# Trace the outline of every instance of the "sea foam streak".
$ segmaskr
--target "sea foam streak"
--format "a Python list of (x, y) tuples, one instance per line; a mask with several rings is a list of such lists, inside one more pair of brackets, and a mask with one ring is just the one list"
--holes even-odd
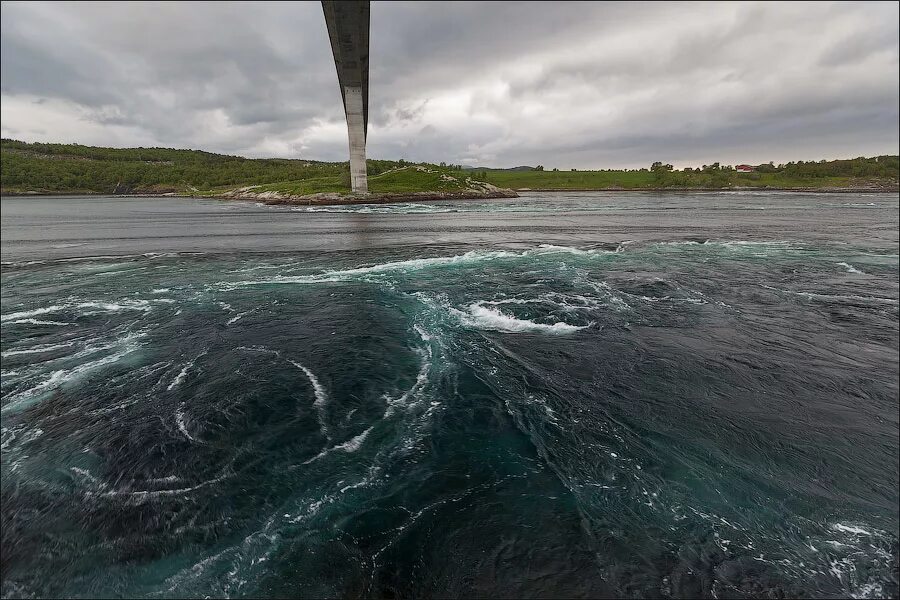
[(838, 262), (837, 265), (845, 268), (848, 273), (865, 274), (864, 272), (858, 269), (852, 265), (846, 262)]
[(167, 391), (170, 391), (181, 384), (189, 371), (198, 359), (205, 355), (207, 351), (205, 350), (188, 362), (185, 365), (172, 381), (167, 388)]
[(58, 370), (53, 372), (48, 379), (34, 387), (15, 395), (15, 399), (5, 406), (0, 411), (5, 413), (14, 409), (26, 408), (39, 398), (41, 393), (58, 387), (66, 383), (74, 381), (83, 375), (96, 369), (115, 362), (137, 350), (138, 346), (134, 344), (126, 344), (125, 348), (119, 352), (91, 362), (84, 363), (70, 370)]
[(190, 434), (187, 430), (184, 418), (184, 403), (182, 403), (176, 411), (175, 416), (177, 426), (179, 430), (186, 438), (192, 441), (197, 441)]
[(0, 322), (4, 322), (14, 320), (18, 320), (50, 313), (56, 312), (66, 307), (59, 305), (52, 305), (52, 306), (26, 311), (15, 312), (4, 315), (0, 315)]
[(293, 360), (287, 360), (294, 366), (304, 372), (312, 385), (315, 397), (313, 404), (318, 413), (319, 421), (324, 435), (330, 440), (331, 438), (327, 423), (325, 410), (328, 396), (326, 391), (312, 371), (305, 366)]
[(170, 391), (176, 387), (181, 384), (187, 373), (191, 365), (189, 364), (184, 366), (167, 388), (167, 391)]
[(140, 310), (144, 311), (151, 310), (150, 302), (145, 300), (123, 300), (118, 303), (96, 302), (93, 301), (61, 305), (54, 305), (26, 311), (22, 311), (11, 313), (4, 315), (0, 315), (0, 322), (28, 322), (39, 323), (29, 318), (46, 314), (59, 312), (64, 310), (77, 309), (95, 309), (101, 311), (117, 312), (124, 310)]
[[(424, 388), (428, 381), (428, 374), (431, 367), (433, 355), (430, 345), (426, 345), (424, 349), (415, 349), (421, 356), (420, 369), (413, 385), (401, 395), (395, 399), (385, 394), (385, 399), (388, 405), (385, 413), (385, 417), (389, 417), (394, 414), (397, 406), (404, 407), (408, 406), (410, 399), (419, 395)], [(415, 330), (426, 344), (431, 340), (431, 336), (427, 333), (417, 324)]]
[(303, 462), (303, 464), (309, 464), (322, 458), (333, 451), (356, 452), (361, 446), (373, 428), (375, 426), (371, 426), (361, 433), (345, 442), (323, 450), (313, 457)]
[(0, 356), (5, 357), (29, 354), (33, 354), (49, 352), (55, 350), (72, 346), (75, 342), (69, 342), (65, 343), (41, 346), (20, 350), (11, 350), (0, 353)]

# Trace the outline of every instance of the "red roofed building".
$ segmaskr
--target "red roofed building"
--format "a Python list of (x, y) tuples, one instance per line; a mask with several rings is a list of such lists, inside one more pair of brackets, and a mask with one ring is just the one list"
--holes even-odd
[(735, 167), (736, 171), (741, 172), (751, 172), (756, 170), (756, 167), (751, 165), (742, 164)]

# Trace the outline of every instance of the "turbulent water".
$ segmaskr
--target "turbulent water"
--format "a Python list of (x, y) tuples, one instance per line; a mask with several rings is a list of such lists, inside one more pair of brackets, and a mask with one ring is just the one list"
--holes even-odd
[(898, 200), (896, 195), (745, 193), (657, 194), (534, 194), (514, 200), (344, 207), (275, 207), (178, 199), (2, 199), (2, 596), (535, 597), (877, 597), (898, 595)]

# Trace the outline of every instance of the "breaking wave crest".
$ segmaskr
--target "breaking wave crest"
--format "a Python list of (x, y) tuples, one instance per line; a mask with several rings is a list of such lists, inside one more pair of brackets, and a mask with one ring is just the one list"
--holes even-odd
[(497, 309), (486, 306), (482, 303), (477, 302), (468, 306), (465, 312), (452, 309), (463, 324), (473, 328), (512, 333), (535, 333), (568, 334), (584, 329), (590, 326), (576, 326), (561, 322), (549, 324), (540, 323), (525, 319), (520, 319), (506, 314)]

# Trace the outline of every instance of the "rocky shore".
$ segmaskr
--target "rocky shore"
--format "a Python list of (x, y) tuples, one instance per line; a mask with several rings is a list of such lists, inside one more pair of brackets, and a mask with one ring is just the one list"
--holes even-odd
[(351, 194), (334, 192), (299, 195), (276, 191), (256, 191), (257, 186), (249, 186), (214, 196), (214, 197), (227, 200), (252, 200), (269, 205), (300, 205), (305, 206), (326, 205), (376, 204), (448, 200), (513, 198), (518, 197), (517, 191), (498, 187), (488, 183), (468, 180), (466, 189), (450, 191), (430, 191)]

